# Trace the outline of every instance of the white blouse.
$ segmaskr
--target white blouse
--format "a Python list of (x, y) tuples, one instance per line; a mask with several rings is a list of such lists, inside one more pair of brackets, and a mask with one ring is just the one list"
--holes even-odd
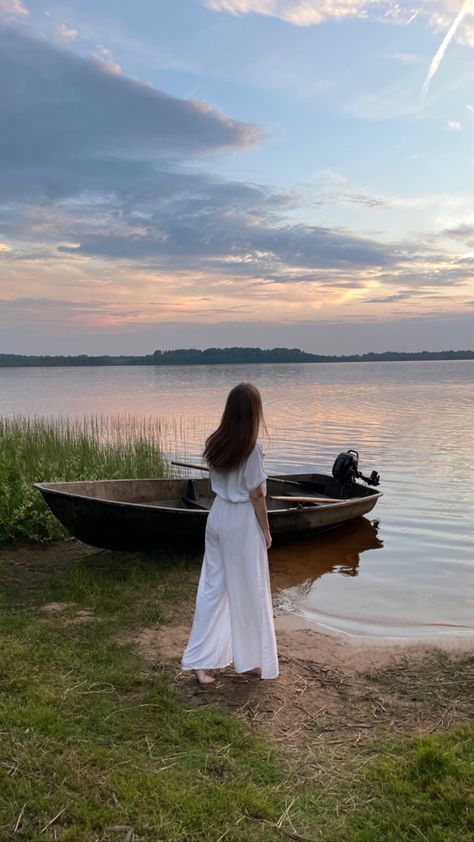
[(263, 465), (263, 454), (261, 446), (258, 442), (246, 460), (238, 468), (225, 473), (216, 471), (210, 466), (210, 475), (211, 487), (217, 496), (228, 502), (238, 503), (250, 501), (250, 492), (266, 481), (267, 477)]

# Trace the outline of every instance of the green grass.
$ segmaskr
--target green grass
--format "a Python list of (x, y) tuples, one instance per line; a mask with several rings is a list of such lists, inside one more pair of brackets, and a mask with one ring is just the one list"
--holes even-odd
[[(0, 773), (0, 825), (3, 840), (13, 827), (22, 805), (26, 804), (20, 839), (40, 839), (40, 830), (65, 806), (61, 840), (98, 839), (108, 825), (133, 825), (139, 839), (214, 839), (216, 830), (246, 813), (261, 818), (271, 818), (277, 812), (272, 789), (282, 776), (272, 752), (229, 717), (214, 710), (202, 711), (184, 710), (163, 676), (143, 673), (141, 666), (125, 648), (103, 643), (88, 629), (59, 636), (54, 627), (44, 630), (40, 643), (29, 622), (21, 629), (21, 640), (11, 641), (2, 659), (2, 759), (4, 764)], [(29, 655), (33, 645), (36, 654), (34, 666)], [(3, 671), (14, 668), (13, 680)], [(7, 774), (12, 765), (18, 766), (15, 774)]]
[[(261, 739), (257, 739), (236, 720), (216, 709), (195, 709), (180, 702), (165, 669), (145, 665), (130, 646), (117, 644), (119, 633), (163, 619), (163, 606), (183, 596), (183, 574), (196, 562), (185, 557), (162, 559), (160, 567), (145, 557), (98, 553), (60, 577), (52, 575), (36, 584), (36, 602), (60, 599), (71, 606), (54, 617), (41, 612), (37, 605), (17, 605), (23, 594), (21, 575), (8, 583), (0, 616), (0, 839), (54, 839), (41, 829), (65, 806), (65, 811), (55, 825), (60, 840), (105, 840), (107, 826), (133, 825), (136, 839), (203, 840), (217, 839), (224, 829), (239, 821), (259, 839), (267, 838), (265, 821), (276, 817), (280, 800), (277, 791), (285, 777), (276, 752)], [(80, 607), (93, 609), (94, 622), (81, 624), (71, 623)], [(25, 808), (17, 834), (12, 832), (24, 804)]]
[[(256, 842), (287, 839), (329, 842), (462, 842), (472, 839), (473, 745), (474, 729), (466, 727), (409, 739), (385, 735), (363, 748), (352, 750), (333, 775), (311, 781), (305, 762), (258, 737), (237, 719), (213, 705), (197, 707), (177, 694), (174, 671), (161, 661), (159, 651), (154, 664), (145, 663), (131, 646), (118, 643), (141, 628), (165, 622), (171, 606), (193, 595), (198, 560), (184, 556), (154, 557), (102, 552), (75, 558), (57, 546), (49, 564), (52, 548), (38, 553), (38, 563), (25, 567), (6, 555), (0, 578), (0, 835), (2, 842), (48, 840), (75, 842), (123, 841), (126, 834), (106, 830), (111, 827), (133, 827), (135, 840), (178, 842)], [(57, 614), (45, 614), (40, 607), (51, 600), (68, 604)], [(94, 620), (77, 624), (77, 611), (90, 608)], [(308, 760), (327, 763), (319, 747)]]
[(398, 842), (402, 840), (428, 840), (432, 842), (466, 842), (474, 838), (474, 727), (465, 726), (434, 734), (408, 739), (379, 740), (371, 749), (370, 766), (361, 778), (361, 802), (347, 820), (347, 838), (354, 842), (374, 842), (379, 839), (385, 842)]
[(49, 511), (38, 492), (31, 487), (33, 482), (64, 481), (162, 476), (164, 464), (160, 448), (160, 424), (152, 419), (141, 419), (119, 416), (89, 416), (79, 419), (62, 418), (48, 419), (24, 417), (0, 418), (0, 546), (6, 542), (62, 540), (68, 534)]

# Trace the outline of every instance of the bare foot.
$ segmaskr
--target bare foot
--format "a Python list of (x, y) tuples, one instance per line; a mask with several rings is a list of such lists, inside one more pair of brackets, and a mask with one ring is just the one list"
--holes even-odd
[(257, 667), (247, 671), (247, 674), (249, 674), (261, 676), (261, 668)]
[(198, 669), (194, 671), (197, 680), (199, 684), (204, 685), (215, 683), (215, 678), (207, 673), (204, 669)]

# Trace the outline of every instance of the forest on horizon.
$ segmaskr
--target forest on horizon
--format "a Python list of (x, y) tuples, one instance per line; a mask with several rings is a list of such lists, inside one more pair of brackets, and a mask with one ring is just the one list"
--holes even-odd
[(392, 362), (442, 360), (465, 360), (474, 359), (474, 350), (458, 350), (409, 352), (388, 351), (380, 353), (371, 352), (363, 354), (341, 355), (323, 355), (308, 353), (296, 348), (281, 348), (265, 349), (249, 347), (232, 347), (228, 348), (208, 348), (204, 350), (194, 349), (156, 350), (153, 354), (136, 356), (130, 355), (34, 355), (0, 354), (0, 367), (36, 367), (144, 365), (157, 365), (161, 366), (180, 365), (249, 364), (289, 363), (369, 362)]

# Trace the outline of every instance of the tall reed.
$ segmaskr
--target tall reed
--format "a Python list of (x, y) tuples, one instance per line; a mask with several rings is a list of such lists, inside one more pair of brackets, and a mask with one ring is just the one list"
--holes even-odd
[(0, 544), (11, 541), (43, 541), (63, 539), (67, 533), (45, 505), (38, 491), (32, 488), (32, 482), (87, 480), (163, 476), (165, 465), (160, 447), (161, 422), (152, 418), (138, 418), (131, 415), (89, 415), (81, 418), (43, 418), (24, 416), (0, 419)]

